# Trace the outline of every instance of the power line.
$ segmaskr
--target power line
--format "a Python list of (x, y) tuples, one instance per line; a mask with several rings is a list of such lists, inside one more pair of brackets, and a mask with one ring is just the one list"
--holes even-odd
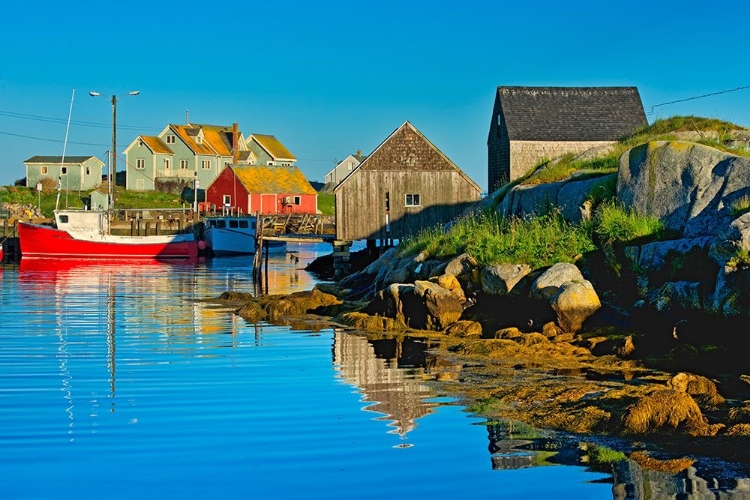
[[(63, 140), (43, 138), (24, 135), (12, 133), (8, 132), (0, 131), (0, 134), (5, 135), (22, 138), (50, 142), (61, 143), (65, 142)], [(107, 144), (93, 143), (76, 142), (72, 141), (68, 141), (68, 143), (73, 144), (83, 145), (90, 146), (108, 146)]]
[[(52, 123), (67, 123), (67, 119), (58, 118), (27, 114), (0, 110), (0, 116), (6, 116), (11, 118), (15, 118), (36, 121)], [(107, 123), (84, 121), (78, 121), (74, 120), (70, 122), (76, 125), (97, 128), (112, 128), (112, 123)], [(127, 125), (123, 125), (117, 124), (118, 129), (139, 130), (147, 129), (156, 130), (156, 127), (147, 127)]]
[(654, 108), (667, 105), (699, 99), (722, 94), (734, 92), (750, 88), (750, 84), (746, 86), (743, 86), (732, 89), (725, 90), (702, 95), (690, 97), (686, 98), (663, 103), (658, 104), (650, 106), (650, 110), (649, 114), (653, 114)]

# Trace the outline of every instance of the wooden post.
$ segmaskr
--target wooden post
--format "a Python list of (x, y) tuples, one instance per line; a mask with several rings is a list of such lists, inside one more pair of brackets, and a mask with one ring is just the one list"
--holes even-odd
[(256, 218), (255, 245), (253, 264), (253, 279), (259, 281), (261, 277), (260, 270), (262, 263), (261, 259), (262, 255), (263, 239), (263, 220), (258, 211)]

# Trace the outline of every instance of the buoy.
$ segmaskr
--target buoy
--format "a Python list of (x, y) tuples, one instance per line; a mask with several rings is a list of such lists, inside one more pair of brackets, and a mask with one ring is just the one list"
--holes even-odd
[(206, 242), (203, 240), (199, 240), (198, 243), (198, 249), (202, 251), (206, 249)]

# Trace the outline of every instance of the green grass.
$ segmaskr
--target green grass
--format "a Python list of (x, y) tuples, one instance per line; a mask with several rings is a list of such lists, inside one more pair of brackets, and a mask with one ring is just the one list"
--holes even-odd
[(318, 209), (322, 215), (327, 215), (331, 216), (335, 214), (335, 199), (333, 193), (318, 193)]
[(398, 245), (402, 256), (425, 252), (431, 257), (439, 259), (447, 259), (465, 252), (471, 255), (482, 265), (490, 265), (504, 263), (527, 263), (533, 268), (539, 268), (559, 262), (575, 262), (585, 253), (596, 249), (586, 226), (569, 224), (557, 213), (526, 219), (506, 219), (494, 212), (486, 212), (481, 214), (461, 219), (446, 232), (438, 227), (426, 230), (412, 238), (406, 238)]
[(658, 218), (641, 216), (623, 206), (612, 199), (602, 203), (596, 210), (593, 223), (593, 232), (603, 243), (614, 244), (626, 243), (634, 240), (653, 239), (660, 239), (666, 232), (665, 226)]
[(750, 195), (745, 195), (733, 201), (730, 206), (730, 210), (733, 217), (738, 217), (746, 212), (750, 211)]

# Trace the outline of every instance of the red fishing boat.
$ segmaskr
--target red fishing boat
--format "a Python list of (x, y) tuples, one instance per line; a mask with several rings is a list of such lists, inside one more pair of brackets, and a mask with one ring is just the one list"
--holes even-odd
[(55, 210), (55, 227), (28, 223), (18, 221), (18, 232), (21, 255), (22, 259), (52, 258), (57, 259), (128, 259), (195, 259), (198, 255), (198, 242), (193, 234), (155, 235), (143, 236), (123, 236), (110, 234), (109, 215), (106, 211), (82, 210)]

